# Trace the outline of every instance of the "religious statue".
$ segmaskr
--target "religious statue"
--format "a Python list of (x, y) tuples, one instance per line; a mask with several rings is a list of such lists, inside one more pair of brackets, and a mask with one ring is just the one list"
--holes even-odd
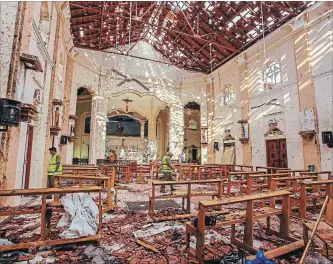
[(33, 102), (36, 106), (37, 105), (40, 103), (40, 91), (39, 89), (35, 89), (33, 98)]
[(55, 113), (55, 117), (54, 122), (55, 120), (55, 126), (58, 127), (59, 127), (60, 112), (59, 107), (56, 107)]
[(189, 129), (192, 130), (197, 130), (197, 122), (194, 120), (192, 118), (189, 122)]
[(270, 136), (277, 136), (282, 135), (285, 133), (277, 127), (277, 123), (276, 119), (270, 119), (268, 123), (269, 127), (268, 131), (264, 134), (265, 137)]
[(114, 150), (111, 150), (110, 152), (109, 159), (110, 161), (114, 161), (116, 159), (116, 155)]
[(226, 129), (225, 132), (225, 137), (222, 139), (225, 141), (231, 140), (235, 140), (235, 139), (230, 133), (231, 130), (230, 129)]

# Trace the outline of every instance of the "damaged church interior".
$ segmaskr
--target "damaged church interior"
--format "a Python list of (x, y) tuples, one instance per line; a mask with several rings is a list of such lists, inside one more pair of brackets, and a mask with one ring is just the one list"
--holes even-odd
[(333, 2), (282, 1), (1, 1), (0, 9), (0, 263), (19, 263), (42, 264), (46, 263), (181, 264), (227, 263), (248, 264), (330, 264), (333, 257)]

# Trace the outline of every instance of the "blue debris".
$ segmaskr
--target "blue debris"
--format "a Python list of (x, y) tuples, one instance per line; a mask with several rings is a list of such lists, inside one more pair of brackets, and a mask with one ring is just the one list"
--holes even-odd
[(278, 264), (274, 261), (272, 261), (267, 258), (264, 256), (264, 252), (261, 250), (259, 250), (256, 255), (256, 258), (253, 260), (247, 260), (247, 264)]

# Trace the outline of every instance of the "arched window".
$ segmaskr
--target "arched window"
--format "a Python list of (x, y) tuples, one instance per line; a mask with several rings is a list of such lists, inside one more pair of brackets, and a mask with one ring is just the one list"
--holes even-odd
[(266, 67), (264, 78), (264, 82), (270, 84), (277, 84), (281, 83), (281, 73), (280, 64), (276, 62), (271, 62), (267, 68)]
[(90, 134), (90, 130), (91, 116), (87, 116), (86, 118), (85, 116), (84, 123), (84, 134)]
[(108, 122), (106, 124), (106, 134), (109, 135), (118, 136), (122, 136), (140, 137), (141, 135), (141, 125), (139, 121), (130, 117), (126, 116), (115, 116), (108, 118)]
[(234, 85), (231, 84), (227, 84), (223, 93), (223, 104), (226, 105), (227, 105), (234, 102), (235, 100)]

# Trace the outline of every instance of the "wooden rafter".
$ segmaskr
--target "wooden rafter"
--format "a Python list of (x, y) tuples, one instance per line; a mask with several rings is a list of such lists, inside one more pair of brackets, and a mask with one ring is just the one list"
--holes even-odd
[[(169, 59), (174, 66), (195, 70), (200, 70), (206, 73), (210, 73), (210, 43), (214, 61), (212, 64), (213, 70), (229, 60), (262, 38), (261, 22), (262, 24), (261, 2), (218, 2), (198, 1), (191, 2), (151, 1), (135, 2), (135, 8), (132, 12), (131, 42), (135, 43), (128, 50), (132, 50), (139, 41), (147, 41), (159, 52)], [(71, 15), (71, 29), (75, 46), (98, 50), (103, 50), (127, 44), (129, 40), (128, 31), (130, 12), (130, 3), (118, 1), (108, 2), (97, 2), (70, 1)], [(312, 4), (311, 2), (301, 2), (282, 1), (278, 2), (262, 2), (262, 7), (264, 15), (264, 27), (265, 35), (273, 31), (287, 21), (299, 14)], [(175, 54), (179, 54), (178, 58)]]

